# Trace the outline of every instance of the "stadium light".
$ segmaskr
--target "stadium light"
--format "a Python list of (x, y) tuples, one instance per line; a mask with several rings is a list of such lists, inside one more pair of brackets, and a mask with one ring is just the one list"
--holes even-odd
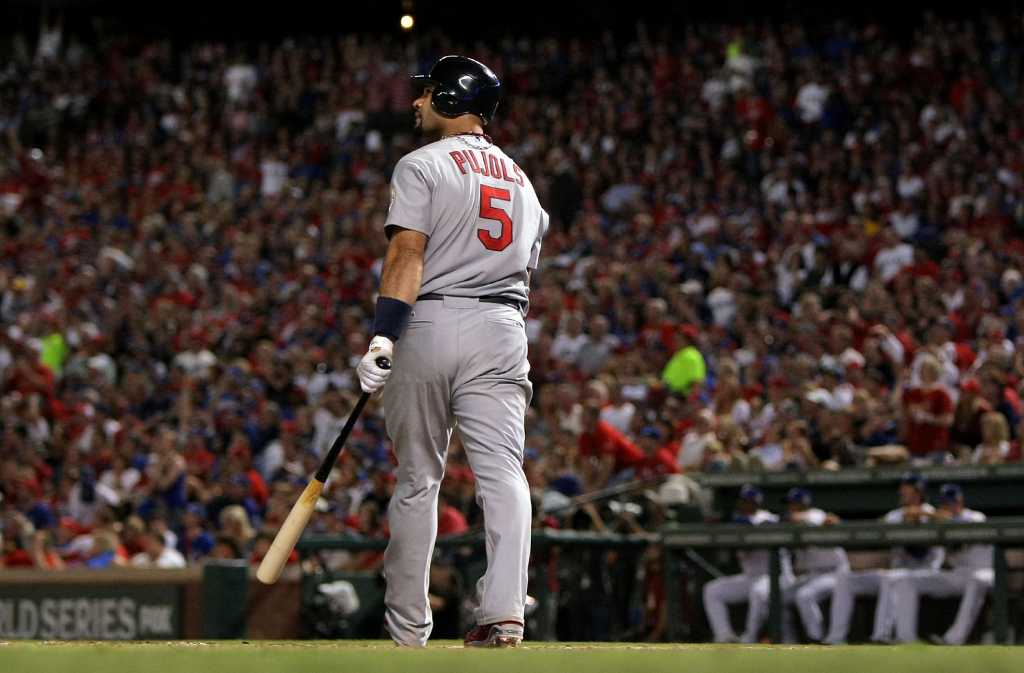
[(410, 14), (404, 14), (400, 19), (400, 26), (403, 30), (408, 31), (412, 29), (415, 23), (414, 17)]

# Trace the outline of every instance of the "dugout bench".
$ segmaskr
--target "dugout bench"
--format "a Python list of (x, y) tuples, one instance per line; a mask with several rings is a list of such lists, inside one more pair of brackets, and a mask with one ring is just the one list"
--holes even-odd
[[(882, 549), (906, 545), (943, 545), (992, 544), (995, 582), (991, 597), (994, 636), (997, 643), (1009, 645), (1008, 630), (1011, 602), (1020, 611), (1021, 596), (1011, 599), (1008, 578), (1007, 548), (1024, 546), (1024, 517), (1001, 517), (978, 523), (881, 524), (876, 522), (853, 522), (824, 527), (815, 527), (787, 524), (754, 527), (739, 524), (683, 525), (664, 530), (662, 536), (666, 557), (668, 596), (681, 596), (679, 570), (686, 565), (681, 557), (686, 551), (716, 549), (770, 549), (771, 594), (767, 628), (772, 642), (781, 642), (783, 604), (779, 581), (781, 549), (814, 546), (840, 546), (849, 550)], [(669, 603), (670, 615), (668, 640), (680, 640), (678, 630), (683, 622), (677, 600)]]

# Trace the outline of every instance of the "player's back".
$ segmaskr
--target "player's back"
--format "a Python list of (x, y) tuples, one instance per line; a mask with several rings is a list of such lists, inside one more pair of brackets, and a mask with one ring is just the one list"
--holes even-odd
[(525, 302), (528, 297), (528, 270), (536, 268), (542, 238), (547, 227), (548, 216), (540, 205), (531, 183), (522, 169), (486, 137), (474, 134), (459, 134), (444, 138), (408, 154), (399, 161), (392, 179), (392, 202), (385, 224), (419, 231), (429, 236), (425, 251), (421, 294), (435, 293), (471, 297), (500, 296)]

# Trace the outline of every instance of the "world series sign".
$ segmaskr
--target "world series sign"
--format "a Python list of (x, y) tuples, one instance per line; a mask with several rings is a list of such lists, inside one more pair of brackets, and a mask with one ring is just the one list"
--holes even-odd
[(91, 640), (142, 640), (175, 639), (182, 637), (180, 588), (174, 586), (148, 585), (95, 585), (87, 584), (47, 585), (0, 585), (0, 639)]

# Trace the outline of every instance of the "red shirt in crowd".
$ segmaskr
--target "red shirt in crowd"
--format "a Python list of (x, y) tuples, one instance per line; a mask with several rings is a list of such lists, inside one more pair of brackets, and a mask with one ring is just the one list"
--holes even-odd
[(599, 420), (594, 431), (581, 433), (578, 443), (578, 448), (580, 456), (598, 456), (611, 455), (615, 456), (615, 467), (616, 471), (636, 466), (644, 460), (644, 452), (617, 429), (605, 421)]
[(437, 535), (440, 536), (451, 535), (463, 533), (468, 529), (468, 524), (466, 519), (462, 512), (449, 504), (445, 504), (439, 511)]
[(637, 469), (638, 477), (642, 479), (647, 479), (668, 474), (675, 474), (680, 472), (675, 453), (667, 445), (659, 448), (651, 455), (645, 456)]
[(914, 388), (905, 391), (902, 402), (906, 418), (904, 442), (912, 455), (921, 456), (947, 449), (949, 444), (949, 427), (929, 422), (918, 422), (910, 412), (911, 406), (918, 405), (934, 416), (944, 416), (953, 412), (954, 406), (950, 396), (942, 387), (932, 389)]

